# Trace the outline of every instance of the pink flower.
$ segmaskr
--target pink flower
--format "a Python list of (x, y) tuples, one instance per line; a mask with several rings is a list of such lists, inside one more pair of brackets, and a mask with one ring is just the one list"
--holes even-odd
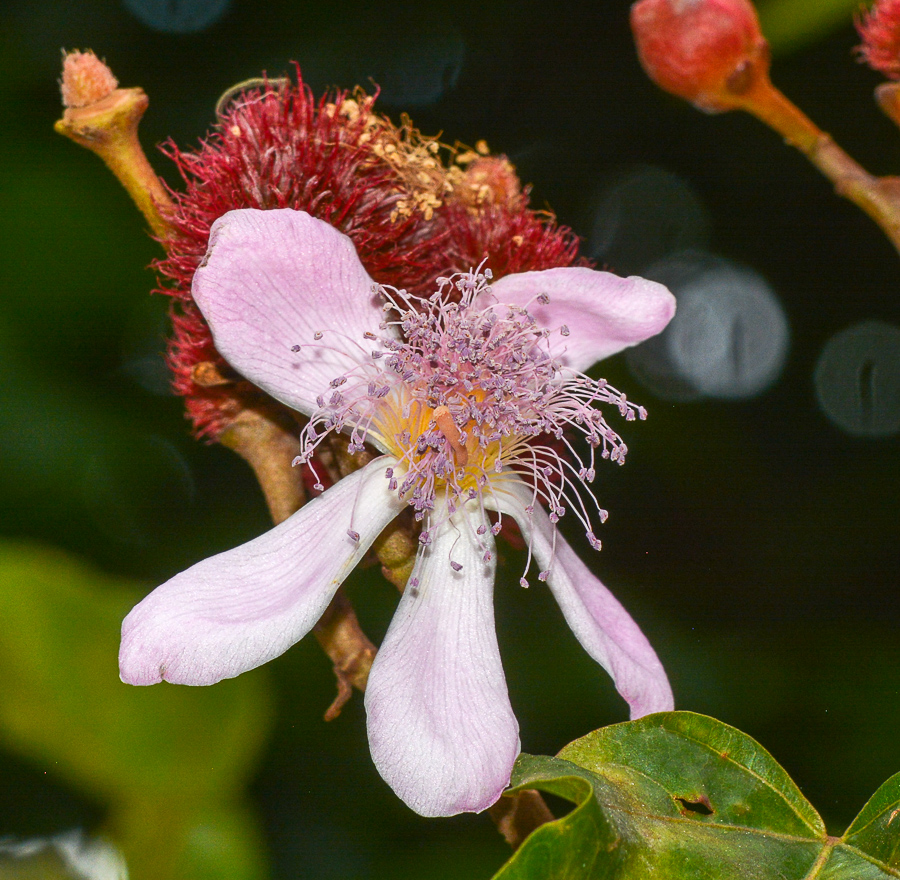
[[(494, 537), (507, 514), (519, 524), (533, 559), (580, 643), (612, 676), (634, 717), (673, 708), (672, 694), (662, 666), (638, 626), (574, 553), (553, 524), (566, 512), (581, 520), (593, 546), (600, 547), (590, 523), (606, 518), (590, 491), (595, 453), (621, 463), (627, 448), (603, 418), (598, 405), (611, 403), (626, 420), (646, 415), (614, 389), (583, 374), (592, 363), (660, 332), (674, 313), (674, 298), (658, 283), (580, 268), (563, 268), (509, 275), (491, 285), (488, 270), (438, 280), (438, 290), (427, 300), (371, 282), (349, 238), (302, 211), (232, 210), (214, 224), (207, 257), (195, 275), (192, 294), (211, 328), (216, 347), (233, 367), (265, 391), (310, 419), (302, 434), (300, 462), (309, 463), (320, 439), (331, 431), (348, 433), (351, 451), (368, 444), (384, 454), (324, 492), (270, 532), (242, 546), (198, 563), (154, 590), (124, 620), (120, 658), (122, 681), (142, 686), (162, 681), (206, 686), (256, 667), (283, 653), (313, 627), (339, 586), (389, 522), (410, 504), (422, 526), (417, 563), (370, 673), (365, 699), (371, 752), (379, 772), (408, 806), (428, 817), (484, 810), (502, 794), (519, 750), (518, 726), (510, 705), (494, 629), (492, 598), (495, 567)], [(589, 443), (588, 461), (581, 461), (569, 444), (569, 429), (583, 432)]]

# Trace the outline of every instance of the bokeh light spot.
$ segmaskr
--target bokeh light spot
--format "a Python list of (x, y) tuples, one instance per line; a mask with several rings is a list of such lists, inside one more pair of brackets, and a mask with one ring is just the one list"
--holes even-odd
[(756, 272), (708, 255), (690, 252), (649, 268), (647, 276), (667, 285), (676, 297), (678, 305), (675, 317), (663, 333), (629, 352), (629, 365), (637, 377), (661, 397), (678, 400), (702, 398), (739, 399), (754, 397), (770, 386), (781, 373), (789, 345), (789, 326), (782, 307), (766, 281)]
[(851, 326), (833, 336), (826, 342), (815, 367), (814, 380), (817, 399), (824, 413), (842, 430), (857, 436), (884, 437), (900, 432), (900, 328), (880, 321), (865, 321)]
[(184, 34), (202, 31), (220, 19), (230, 5), (230, 0), (123, 0), (125, 6), (138, 20), (151, 29), (165, 33), (173, 33)]
[(705, 246), (709, 236), (709, 222), (707, 212), (690, 184), (671, 172), (652, 166), (639, 166), (615, 177), (601, 189), (588, 239), (587, 249), (590, 256), (607, 265), (620, 274), (643, 274), (646, 267), (674, 253)]

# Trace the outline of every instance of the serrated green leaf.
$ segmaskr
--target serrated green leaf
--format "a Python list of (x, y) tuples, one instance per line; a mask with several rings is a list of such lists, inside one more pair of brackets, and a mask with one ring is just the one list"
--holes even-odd
[[(558, 756), (591, 771), (614, 779), (620, 789), (642, 782), (644, 803), (670, 818), (683, 818), (743, 828), (763, 828), (802, 838), (818, 839), (826, 832), (822, 820), (785, 771), (766, 750), (744, 733), (706, 716), (685, 712), (661, 714), (601, 729), (566, 746)], [(693, 810), (684, 804), (699, 804)], [(648, 794), (652, 795), (652, 802), (645, 801)], [(712, 810), (709, 816), (703, 814), (706, 809)]]
[(494, 878), (498, 880), (642, 880), (649, 878), (697, 880), (883, 880), (900, 877), (900, 773), (891, 779), (874, 795), (842, 839), (828, 836), (821, 819), (781, 766), (754, 739), (714, 719), (685, 711), (659, 714), (598, 730), (564, 748), (557, 758), (519, 756), (509, 791), (534, 788), (561, 796), (577, 805), (568, 815), (538, 828)]
[(577, 807), (565, 817), (540, 827), (515, 854), (494, 880), (511, 880), (515, 878), (610, 878), (615, 877), (616, 851), (620, 841), (618, 830), (608, 817), (597, 794), (603, 782), (575, 765), (559, 759), (521, 755), (517, 761), (512, 775), (511, 791), (527, 788), (538, 788), (576, 803)]

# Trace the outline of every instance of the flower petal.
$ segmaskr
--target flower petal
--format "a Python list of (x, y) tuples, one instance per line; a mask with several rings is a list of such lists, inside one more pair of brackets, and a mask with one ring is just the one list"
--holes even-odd
[[(371, 363), (370, 345), (363, 337), (366, 332), (384, 335), (378, 328), (384, 312), (372, 289), (373, 282), (360, 262), (352, 241), (333, 227), (300, 211), (289, 209), (268, 210), (245, 209), (228, 212), (212, 225), (208, 253), (194, 277), (192, 294), (210, 325), (217, 349), (237, 371), (277, 399), (308, 416), (316, 409), (316, 395), (325, 394), (331, 381), (361, 363)], [(303, 346), (299, 352), (291, 351), (294, 345)], [(313, 337), (321, 332), (320, 342)]]
[[(492, 293), (499, 303), (527, 307), (530, 314), (544, 327), (551, 331), (549, 341), (552, 354), (573, 370), (584, 371), (596, 362), (655, 335), (663, 330), (675, 313), (675, 298), (663, 285), (636, 276), (622, 278), (613, 274), (581, 267), (559, 268), (508, 275), (492, 284)], [(551, 302), (543, 305), (534, 299), (541, 294), (546, 294)], [(568, 337), (555, 332), (562, 326), (568, 327)]]
[[(424, 816), (447, 816), (466, 811), (482, 811), (495, 802), (506, 786), (519, 749), (518, 725), (510, 705), (494, 629), (493, 588), (495, 565), (494, 543), (489, 529), (480, 539), (474, 531), (482, 521), (480, 513), (463, 510), (432, 530), (432, 542), (419, 552), (414, 571), (373, 665), (366, 690), (369, 742), (374, 762), (383, 778), (412, 809)], [(451, 560), (463, 566), (459, 572), (451, 568)], [(490, 561), (483, 562), (484, 551), (491, 551)]]
[[(244, 545), (202, 561), (164, 583), (138, 604), (124, 620), (119, 660), (122, 681), (144, 686), (165, 680), (179, 684), (206, 685), (238, 675), (280, 655), (313, 628), (339, 586), (386, 525), (406, 506), (387, 487), (384, 471), (395, 460), (383, 456), (345, 478), (269, 532)], [(355, 542), (347, 533), (351, 528), (361, 536)]]
[(632, 719), (654, 712), (673, 710), (673, 695), (664, 670), (651, 645), (621, 604), (591, 572), (551, 522), (544, 509), (535, 503), (533, 513), (525, 509), (532, 504), (532, 490), (519, 480), (508, 480), (495, 487), (495, 499), (502, 510), (515, 518), (540, 568), (549, 571), (547, 582), (575, 636), (589, 654), (611, 675), (618, 691), (630, 706)]

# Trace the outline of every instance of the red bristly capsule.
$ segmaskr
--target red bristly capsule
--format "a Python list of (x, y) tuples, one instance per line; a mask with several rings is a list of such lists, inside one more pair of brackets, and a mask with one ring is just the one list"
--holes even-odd
[(741, 96), (751, 89), (757, 75), (768, 72), (768, 46), (761, 32), (755, 9), (749, 0), (639, 0), (631, 8), (631, 24), (642, 66), (653, 81), (663, 89), (688, 100), (705, 112), (720, 112), (741, 106)]
[(863, 43), (858, 49), (860, 57), (871, 67), (894, 81), (900, 81), (900, 0), (878, 0), (869, 11), (858, 20), (857, 28)]

